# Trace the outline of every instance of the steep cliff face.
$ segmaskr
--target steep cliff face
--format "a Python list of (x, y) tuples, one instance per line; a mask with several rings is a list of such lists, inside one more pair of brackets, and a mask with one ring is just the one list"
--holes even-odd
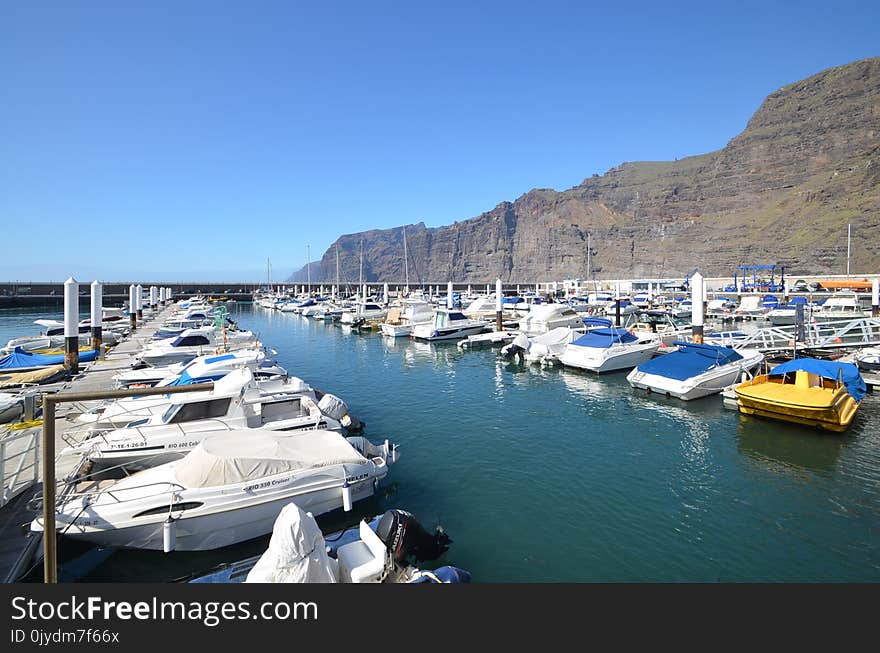
[[(731, 275), (737, 264), (782, 263), (793, 273), (839, 273), (846, 270), (846, 224), (853, 224), (852, 271), (875, 272), (880, 266), (880, 57), (830, 69), (774, 92), (763, 103), (743, 131), (721, 150), (672, 162), (627, 162), (564, 192), (539, 188), (474, 218), (431, 230), (422, 224), (406, 226), (411, 282), (452, 280), (483, 284), (499, 276), (504, 281), (522, 282), (587, 276), (587, 241), (590, 234), (592, 271), (597, 277), (682, 276), (697, 266), (707, 275)], [(336, 248), (338, 244), (343, 282), (359, 280), (359, 250), (363, 242), (364, 280), (403, 282), (403, 227), (343, 236), (325, 253), (318, 267), (318, 281), (333, 281), (336, 277)], [(305, 267), (291, 279), (304, 280)]]

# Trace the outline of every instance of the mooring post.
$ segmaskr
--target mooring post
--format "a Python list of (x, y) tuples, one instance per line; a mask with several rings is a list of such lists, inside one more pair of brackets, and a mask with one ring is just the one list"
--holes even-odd
[(132, 284), (129, 287), (129, 313), (130, 329), (133, 333), (137, 327), (137, 319), (136, 300), (135, 296), (136, 290), (136, 286)]
[(499, 277), (496, 281), (496, 330), (500, 332), (502, 329), (502, 298), (503, 294), (502, 289), (502, 283)]
[(103, 317), (102, 304), (102, 284), (96, 280), (91, 283), (91, 315), (90, 319), (91, 325), (91, 342), (93, 350), (100, 352), (102, 343), (102, 321)]
[(703, 300), (705, 295), (704, 286), (704, 279), (700, 272), (696, 272), (692, 278), (691, 294), (692, 312), (692, 334), (694, 343), (699, 344), (703, 344), (704, 328), (704, 305)]
[(151, 311), (155, 313), (157, 308), (158, 300), (158, 290), (156, 286), (151, 286), (149, 291), (150, 295), (150, 307)]
[(618, 296), (615, 300), (615, 326), (620, 328), (621, 324), (621, 300)]
[(448, 281), (447, 286), (447, 308), (451, 310), (454, 308), (453, 291), (453, 285), (452, 281)]
[(880, 317), (880, 279), (875, 278), (872, 282), (872, 317)]
[(65, 347), (65, 367), (70, 375), (79, 373), (79, 283), (71, 276), (64, 282), (64, 325)]
[(143, 287), (139, 283), (136, 287), (136, 307), (137, 315), (138, 319), (143, 319)]
[(804, 303), (799, 303), (795, 305), (796, 317), (796, 342), (805, 342), (805, 332)]
[(383, 302), (386, 306), (387, 305), (389, 301), (389, 287), (387, 282), (386, 281), (383, 285)]

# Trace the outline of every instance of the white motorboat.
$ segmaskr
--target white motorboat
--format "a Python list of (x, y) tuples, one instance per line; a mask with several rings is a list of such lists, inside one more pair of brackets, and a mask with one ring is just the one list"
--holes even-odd
[(166, 366), (132, 369), (117, 373), (113, 378), (116, 388), (125, 388), (133, 386), (175, 385), (218, 380), (235, 369), (245, 367), (250, 369), (256, 381), (287, 376), (287, 370), (273, 361), (267, 359), (265, 350), (261, 348), (242, 348), (219, 354), (210, 354), (197, 357), (186, 363), (178, 363)]
[(465, 316), (472, 319), (495, 318), (496, 314), (497, 302), (495, 295), (483, 295), (477, 298), (468, 305), (462, 312)]
[(377, 303), (368, 301), (359, 301), (352, 310), (343, 310), (339, 319), (342, 324), (355, 325), (370, 320), (378, 321), (384, 319), (388, 313), (386, 308)]
[(751, 349), (734, 350), (730, 348), (711, 345), (676, 342), (676, 349), (640, 364), (628, 374), (627, 379), (631, 386), (685, 400), (690, 400), (719, 393), (732, 384), (740, 380), (743, 373), (749, 373), (765, 359), (761, 352)]
[[(352, 503), (371, 496), (379, 481), (387, 475), (388, 465), (397, 460), (397, 449), (387, 442), (379, 447), (360, 437), (346, 438), (333, 431), (314, 431), (303, 437), (264, 431), (235, 430), (208, 436), (181, 459), (116, 479), (80, 481), (56, 508), (57, 529), (64, 536), (101, 546), (162, 550), (196, 551), (220, 548), (269, 534), (281, 509), (291, 501), (316, 516), (341, 508), (350, 509)], [(42, 517), (30, 523), (33, 532), (43, 531)]]
[(595, 329), (566, 345), (559, 359), (563, 365), (597, 372), (605, 372), (632, 368), (650, 359), (659, 349), (661, 342), (656, 336), (646, 335), (638, 336), (627, 330), (613, 327)]
[(560, 327), (575, 328), (584, 327), (583, 319), (570, 305), (559, 303), (550, 303), (552, 304), (534, 305), (527, 315), (519, 320), (518, 327), (521, 332), (530, 335), (535, 335), (548, 332)]
[(476, 320), (467, 318), (458, 310), (441, 308), (436, 311), (432, 322), (413, 326), (412, 337), (419, 340), (431, 341), (460, 339), (483, 332), (489, 328), (484, 320)]
[(95, 469), (122, 466), (129, 470), (145, 469), (182, 457), (203, 439), (212, 433), (243, 429), (242, 434), (260, 433), (265, 430), (293, 433), (306, 433), (318, 430), (342, 432), (343, 427), (355, 428), (361, 424), (349, 414), (349, 409), (342, 400), (331, 394), (319, 395), (309, 388), (300, 392), (265, 392), (258, 396), (251, 394), (242, 401), (233, 403), (224, 415), (215, 418), (187, 420), (185, 411), (194, 409), (190, 406), (180, 407), (158, 417), (154, 417), (142, 424), (136, 422), (128, 427), (106, 432), (99, 432), (62, 452), (66, 455), (81, 455), (92, 461)]
[(187, 362), (196, 357), (211, 353), (221, 353), (225, 350), (250, 346), (256, 342), (253, 332), (241, 330), (217, 330), (212, 327), (203, 327), (198, 329), (189, 329), (184, 331), (178, 336), (154, 342), (140, 353), (136, 358), (135, 365), (142, 364), (153, 366), (162, 366), (182, 362)]
[(423, 301), (413, 301), (405, 300), (402, 307), (390, 307), (384, 322), (379, 325), (381, 333), (388, 337), (407, 337), (412, 334), (413, 328), (417, 325), (429, 324), (433, 321), (434, 312), (430, 303)]
[(78, 416), (77, 421), (91, 425), (91, 430), (106, 430), (136, 425), (179, 423), (198, 420), (227, 417), (244, 410), (244, 406), (252, 404), (258, 406), (271, 394), (298, 394), (314, 392), (301, 378), (289, 377), (257, 383), (250, 369), (244, 367), (229, 372), (215, 382), (212, 390), (171, 395), (149, 395), (109, 400)]
[(857, 295), (840, 293), (828, 297), (823, 304), (813, 311), (812, 316), (814, 323), (838, 322), (855, 320), (870, 316), (870, 311), (864, 310), (861, 306)]
[(762, 300), (762, 296), (758, 295), (743, 295), (735, 312), (736, 315), (751, 318), (757, 318), (765, 316), (769, 312), (770, 308), (764, 305)]

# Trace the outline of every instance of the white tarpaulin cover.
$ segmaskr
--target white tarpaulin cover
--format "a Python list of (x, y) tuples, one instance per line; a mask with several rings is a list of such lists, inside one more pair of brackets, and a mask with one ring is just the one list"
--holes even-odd
[(329, 583), (336, 582), (336, 575), (325, 548), (325, 541), (315, 519), (294, 503), (290, 503), (283, 508), (275, 522), (272, 535), (267, 549), (253, 567), (246, 578), (245, 583)]
[(223, 433), (209, 436), (181, 460), (175, 463), (174, 473), (179, 483), (188, 488), (201, 487), (213, 487), (239, 483), (287, 472), (343, 464), (363, 464), (367, 460), (346, 441), (344, 437), (335, 432), (318, 430), (294, 436), (286, 434), (255, 429), (236, 429)]

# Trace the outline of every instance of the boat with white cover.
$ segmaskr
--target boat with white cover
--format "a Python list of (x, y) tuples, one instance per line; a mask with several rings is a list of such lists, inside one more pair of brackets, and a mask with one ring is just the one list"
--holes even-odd
[(507, 358), (512, 358), (520, 354), (525, 362), (546, 365), (551, 365), (558, 362), (567, 345), (587, 332), (587, 328), (583, 326), (579, 328), (559, 327), (545, 333), (530, 337), (520, 334), (515, 337), (512, 342), (501, 349), (501, 354)]
[(676, 349), (640, 364), (627, 375), (627, 380), (633, 388), (638, 388), (685, 400), (690, 400), (718, 393), (739, 380), (743, 373), (749, 373), (764, 361), (764, 354), (754, 349), (735, 350), (727, 347), (681, 342), (676, 342)]
[(547, 304), (535, 304), (528, 313), (519, 320), (518, 327), (521, 332), (530, 335), (535, 335), (548, 332), (560, 327), (573, 328), (578, 328), (584, 325), (582, 317), (568, 304), (560, 303), (551, 303)]
[[(350, 509), (353, 503), (371, 496), (381, 479), (387, 475), (388, 465), (397, 461), (397, 449), (389, 444), (377, 447), (362, 437), (345, 437), (333, 431), (315, 431), (302, 438), (268, 431), (260, 433), (235, 431), (208, 436), (183, 458), (117, 479), (80, 480), (56, 507), (56, 525), (62, 536), (89, 542), (98, 546), (161, 550), (195, 551), (221, 548), (268, 534), (282, 508), (292, 501), (315, 516), (341, 508)], [(32, 532), (43, 532), (42, 517), (31, 522)]]
[(567, 345), (560, 357), (560, 361), (563, 365), (596, 372), (605, 372), (632, 368), (650, 359), (659, 349), (661, 342), (655, 335), (636, 335), (625, 329), (609, 327), (592, 330)]

